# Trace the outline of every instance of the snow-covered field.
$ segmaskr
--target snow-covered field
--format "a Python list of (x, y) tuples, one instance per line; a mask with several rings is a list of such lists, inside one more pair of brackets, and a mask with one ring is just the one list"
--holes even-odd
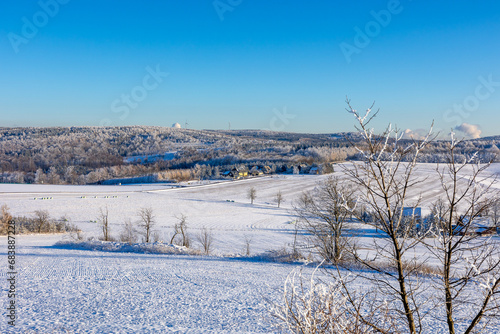
[[(108, 208), (112, 234), (117, 236), (123, 227), (124, 222), (129, 218), (133, 222), (139, 220), (138, 212), (141, 208), (152, 207), (157, 223), (157, 229), (164, 240), (168, 240), (174, 224), (178, 222), (177, 216), (186, 215), (188, 228), (196, 235), (203, 226), (212, 229), (216, 240), (214, 247), (217, 254), (240, 253), (246, 236), (252, 239), (252, 252), (259, 252), (282, 247), (291, 240), (294, 220), (290, 213), (292, 201), (304, 191), (313, 189), (325, 176), (308, 176), (277, 176), (201, 185), (192, 182), (184, 188), (173, 188), (167, 185), (107, 186), (76, 186), (0, 185), (0, 203), (7, 204), (14, 214), (31, 216), (35, 210), (48, 210), (53, 218), (66, 216), (89, 236), (99, 234), (99, 227), (95, 222), (101, 208)], [(280, 189), (286, 201), (279, 210), (274, 202), (274, 197)], [(246, 193), (250, 187), (257, 188), (257, 200), (251, 205)]]
[[(17, 250), (18, 280), (17, 284), (18, 320), (15, 333), (262, 333), (275, 332), (265, 299), (275, 300), (279, 297), (285, 278), (296, 265), (275, 263), (239, 257), (244, 247), (245, 239), (251, 239), (250, 252), (256, 254), (285, 247), (292, 241), (294, 230), (292, 204), (302, 192), (312, 189), (328, 176), (303, 175), (269, 176), (236, 181), (202, 184), (191, 182), (180, 188), (165, 184), (110, 186), (0, 185), (0, 204), (7, 204), (14, 216), (32, 216), (35, 210), (48, 210), (53, 218), (65, 216), (84, 231), (86, 237), (99, 236), (99, 227), (95, 222), (101, 208), (108, 208), (112, 235), (118, 235), (127, 219), (138, 221), (140, 208), (151, 207), (156, 218), (156, 228), (163, 240), (168, 241), (175, 223), (180, 215), (186, 215), (189, 230), (194, 236), (204, 227), (212, 229), (215, 239), (213, 256), (164, 255), (91, 251), (53, 247), (56, 242), (69, 236), (57, 235), (17, 236)], [(440, 193), (439, 182), (434, 175), (435, 164), (420, 164), (417, 173), (424, 181), (410, 193), (414, 199), (422, 197), (424, 210)], [(252, 206), (246, 194), (250, 187), (255, 187), (258, 196)], [(279, 190), (286, 200), (279, 209), (273, 199)], [(0, 237), (0, 250), (4, 259), (7, 251), (6, 237)], [(3, 284), (0, 302), (6, 304), (6, 284)], [(8, 331), (6, 321), (1, 320), (0, 333)], [(2, 267), (0, 280), (5, 281), (6, 268)], [(500, 171), (499, 165), (495, 165), (492, 172)], [(306, 275), (315, 268), (306, 267)]]
[[(19, 272), (17, 285), (18, 319), (15, 333), (214, 333), (268, 333), (271, 325), (264, 296), (272, 299), (291, 269), (291, 265), (267, 263), (210, 257), (98, 252), (50, 248), (59, 238), (55, 236), (23, 236), (18, 239), (18, 260)], [(0, 324), (0, 332), (5, 333), (7, 325), (3, 318)], [(5, 305), (5, 291), (2, 295), (2, 305)]]

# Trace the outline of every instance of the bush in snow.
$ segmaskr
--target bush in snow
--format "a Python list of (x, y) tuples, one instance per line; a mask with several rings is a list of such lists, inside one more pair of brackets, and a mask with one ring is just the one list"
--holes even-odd
[(281, 300), (278, 304), (272, 304), (270, 311), (272, 316), (278, 319), (277, 326), (292, 333), (310, 334), (315, 333), (326, 333), (330, 334), (343, 333), (369, 333), (369, 328), (361, 322), (359, 313), (349, 307), (348, 299), (343, 293), (343, 288), (340, 282), (331, 280), (327, 283), (315, 277), (316, 269), (313, 273), (308, 281), (304, 279), (301, 271), (294, 270), (287, 278), (285, 282)]
[(59, 248), (75, 249), (96, 251), (115, 252), (143, 253), (154, 254), (169, 254), (192, 255), (200, 255), (200, 252), (186, 247), (169, 244), (157, 243), (146, 243), (132, 244), (117, 242), (97, 240), (80, 241), (69, 240), (56, 243), (54, 247)]

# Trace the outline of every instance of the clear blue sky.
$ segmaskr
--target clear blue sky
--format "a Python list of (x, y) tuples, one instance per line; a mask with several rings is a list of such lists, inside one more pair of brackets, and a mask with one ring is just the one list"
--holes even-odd
[(379, 129), (390, 122), (402, 129), (418, 130), (427, 127), (435, 119), (436, 128), (444, 132), (465, 122), (461, 129), (483, 130), (481, 136), (500, 134), (500, 4), (495, 1), (331, 1), (197, 0), (157, 1), (5, 0), (0, 15), (0, 126), (141, 125), (171, 126), (175, 121), (197, 129), (226, 129), (230, 121), (232, 129), (260, 128), (298, 132), (336, 132), (353, 130), (353, 118), (345, 112), (345, 96), (349, 95), (355, 108), (364, 109), (374, 101), (381, 111), (374, 126)]

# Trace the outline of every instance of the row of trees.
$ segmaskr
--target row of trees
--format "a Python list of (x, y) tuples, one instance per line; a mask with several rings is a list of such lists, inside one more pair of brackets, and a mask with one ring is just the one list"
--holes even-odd
[[(156, 219), (152, 207), (146, 207), (139, 210), (137, 214), (139, 218), (134, 224), (130, 219), (126, 220), (119, 235), (119, 241), (131, 244), (137, 242), (140, 237), (144, 243), (157, 242), (161, 241), (161, 237), (156, 229)], [(192, 245), (192, 235), (188, 232), (187, 219), (186, 215), (177, 216), (178, 222), (174, 225), (173, 232), (168, 243), (190, 248)], [(101, 229), (103, 241), (111, 241), (115, 240), (112, 236), (111, 231), (111, 227), (108, 207), (100, 209), (97, 221)], [(212, 231), (204, 227), (199, 232), (195, 237), (201, 246), (204, 253), (208, 254), (212, 251), (214, 238)]]
[[(124, 242), (132, 243), (136, 241), (138, 235), (142, 235), (142, 241), (146, 243), (153, 241), (157, 241), (158, 237), (154, 233), (154, 228), (156, 223), (152, 207), (142, 208), (138, 211), (138, 215), (140, 218), (137, 224), (132, 224), (131, 220), (127, 220), (120, 235), (120, 240)], [(97, 221), (100, 227), (102, 234), (102, 241), (110, 241), (114, 240), (111, 234), (111, 226), (109, 216), (109, 211), (107, 207), (100, 209)], [(136, 226), (139, 228), (139, 231), (136, 230)]]
[[(363, 159), (362, 155), (355, 149), (353, 143), (364, 149), (360, 136), (348, 133), (340, 135), (279, 133), (268, 131), (204, 131), (143, 126), (102, 128), (89, 127), (51, 128), (0, 128), (0, 182), (67, 184), (88, 184), (112, 178), (132, 177), (172, 170), (188, 170), (192, 178), (217, 178), (219, 174), (215, 168), (225, 169), (236, 164), (264, 164), (277, 167), (286, 164), (326, 164), (333, 161), (340, 161), (352, 159)], [(493, 138), (486, 140), (477, 140), (458, 143), (455, 152), (457, 157), (466, 155), (474, 151), (480, 151), (482, 160), (489, 159), (499, 151), (500, 139)], [(429, 144), (419, 155), (417, 160), (423, 162), (444, 162), (446, 158), (446, 143), (437, 141)], [(164, 160), (164, 152), (176, 152), (173, 160)], [(390, 156), (382, 156), (386, 159)]]
[[(155, 127), (114, 127), (106, 128), (84, 127), (58, 128), (0, 128), (0, 182), (68, 184), (80, 184), (91, 183), (110, 178), (142, 175), (155, 172), (190, 168), (197, 177), (214, 177), (216, 171), (211, 168), (234, 165), (240, 163), (285, 163), (310, 158), (314, 161), (321, 162), (342, 160), (355, 152), (341, 144), (331, 145), (332, 140), (326, 135), (291, 135), (282, 132), (277, 138), (271, 138), (263, 133), (263, 137), (243, 132), (204, 131)], [(174, 160), (164, 160), (165, 152), (176, 152)], [(311, 136), (316, 140), (307, 146), (300, 140)]]
[(2, 205), (0, 215), (0, 235), (4, 235), (7, 234), (7, 227), (12, 220), (15, 222), (16, 234), (29, 233), (57, 233), (74, 232), (79, 231), (77, 227), (71, 224), (67, 218), (63, 217), (59, 219), (55, 219), (51, 217), (49, 212), (45, 210), (36, 210), (33, 215), (33, 217), (13, 217), (9, 211), (9, 209), (6, 205)]

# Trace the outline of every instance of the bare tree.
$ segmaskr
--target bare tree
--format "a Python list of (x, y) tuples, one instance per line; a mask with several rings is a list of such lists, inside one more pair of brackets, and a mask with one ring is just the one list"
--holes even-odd
[(205, 227), (204, 226), (197, 237), (197, 240), (201, 245), (203, 249), (205, 254), (207, 255), (211, 252), (212, 248), (213, 240), (213, 232)]
[(122, 231), (120, 235), (120, 240), (121, 242), (125, 242), (131, 244), (135, 242), (136, 238), (137, 232), (131, 220), (129, 219), (125, 221)]
[[(374, 294), (361, 300), (356, 298), (348, 285), (344, 285), (346, 295), (353, 308), (360, 308), (359, 303), (368, 300), (372, 302), (379, 300), (375, 294), (382, 294), (384, 302), (378, 306), (388, 308), (407, 333), (422, 333), (422, 315), (419, 311), (419, 306), (416, 300), (421, 288), (421, 282), (412, 278), (418, 271), (418, 265), (408, 265), (408, 261), (415, 264), (417, 260), (411, 252), (419, 242), (414, 233), (417, 223), (415, 217), (405, 217), (403, 208), (408, 206), (415, 207), (419, 206), (419, 199), (409, 203), (408, 190), (424, 181), (413, 176), (418, 156), (431, 140), (430, 133), (422, 141), (402, 142), (400, 132), (390, 126), (380, 135), (375, 135), (369, 125), (378, 112), (372, 113), (373, 104), (364, 114), (358, 113), (347, 100), (347, 111), (355, 117), (358, 131), (363, 140), (359, 146), (355, 145), (362, 156), (364, 162), (355, 162), (350, 166), (344, 166), (343, 170), (355, 187), (359, 187), (357, 203), (366, 206), (371, 218), (370, 224), (376, 227), (384, 237), (382, 242), (373, 241), (375, 256), (352, 253), (357, 266), (375, 273), (377, 275), (358, 275), (371, 281), (376, 287)], [(372, 326), (375, 331), (386, 332), (390, 329), (379, 324), (371, 322), (365, 317), (361, 316), (361, 320)]]
[(354, 205), (354, 188), (340, 181), (338, 177), (330, 177), (324, 182), (319, 184), (313, 192), (304, 193), (294, 207), (295, 213), (306, 229), (312, 237), (312, 242), (317, 248), (321, 256), (326, 260), (335, 263), (339, 262), (344, 254), (347, 246), (347, 239), (343, 234), (345, 224), (351, 214), (351, 209)]
[(155, 217), (153, 213), (153, 209), (151, 207), (147, 208), (141, 208), (139, 211), (140, 220), (139, 225), (143, 231), (144, 239), (146, 243), (149, 243), (150, 241), (153, 230), (153, 228), (155, 225)]
[(251, 250), (252, 237), (251, 236), (245, 235), (244, 237), (244, 241), (243, 254), (246, 256), (250, 256)]
[(248, 191), (247, 197), (251, 200), (251, 204), (253, 204), (253, 203), (256, 198), (256, 191), (255, 187), (251, 187)]
[(97, 220), (101, 228), (103, 235), (103, 240), (105, 241), (109, 241), (111, 240), (110, 236), (109, 215), (109, 211), (107, 205), (105, 209), (101, 208), (100, 207), (99, 215)]
[(35, 214), (35, 218), (33, 220), (37, 233), (41, 233), (44, 227), (49, 224), (50, 216), (49, 212), (45, 210), (37, 210), (33, 213)]
[[(429, 134), (421, 140), (401, 141), (400, 133), (389, 126), (382, 135), (375, 135), (368, 125), (375, 115), (370, 107), (364, 114), (360, 114), (347, 102), (349, 111), (356, 118), (359, 132), (364, 142), (356, 146), (363, 160), (343, 167), (343, 172), (357, 188), (357, 205), (364, 205), (371, 218), (366, 223), (379, 229), (381, 237), (372, 241), (371, 251), (362, 254), (351, 252), (355, 267), (362, 270), (351, 271), (348, 279), (338, 265), (336, 274), (343, 288), (342, 294), (346, 299), (346, 312), (359, 315), (360, 322), (371, 327), (373, 331), (385, 333), (397, 331), (415, 334), (428, 332), (427, 318), (440, 309), (446, 316), (444, 320), (449, 333), (455, 333), (458, 318), (463, 326), (466, 320), (465, 333), (473, 333), (487, 328), (489, 320), (497, 316), (500, 306), (500, 245), (498, 239), (481, 236), (477, 231), (477, 222), (491, 204), (491, 183), (488, 175), (482, 176), (489, 163), (481, 164), (476, 154), (469, 157), (454, 154), (459, 142), (452, 137), (448, 145), (448, 163), (437, 168), (438, 185), (442, 187), (444, 199), (435, 203), (433, 213), (437, 221), (437, 229), (422, 230), (420, 222), (413, 208), (420, 206), (421, 198), (413, 193), (427, 177), (415, 174), (418, 157), (434, 138)], [(354, 289), (352, 283), (357, 280), (368, 281), (373, 288), (362, 294)], [(382, 314), (390, 314), (392, 319), (388, 322), (362, 310), (378, 309)], [(442, 294), (440, 298), (423, 298), (422, 294), (429, 289)], [(427, 256), (417, 255), (416, 246), (427, 247)], [(440, 268), (429, 268), (428, 262), (431, 258), (438, 261)], [(425, 271), (435, 273), (425, 279), (420, 278)], [(412, 208), (413, 214), (407, 215), (407, 208)], [(467, 309), (464, 313), (465, 302)]]
[(176, 244), (189, 248), (191, 244), (191, 240), (189, 235), (187, 231), (187, 218), (185, 215), (181, 214), (181, 216), (176, 218), (180, 221), (174, 225), (174, 231), (170, 241), (171, 245), (175, 242), (177, 237), (180, 236), (181, 240)]
[(285, 201), (285, 199), (284, 199), (281, 191), (280, 189), (276, 195), (275, 200), (277, 204), (278, 208), (280, 208), (281, 203)]
[[(442, 209), (442, 218), (443, 231), (436, 240), (425, 241), (428, 251), (438, 258), (442, 266), (443, 277), (436, 283), (443, 292), (443, 299), (449, 333), (455, 333), (457, 317), (454, 312), (463, 302), (467, 300), (470, 318), (470, 322), (464, 332), (466, 334), (476, 332), (479, 327), (483, 327), (488, 320), (497, 315), (500, 308), (500, 243), (498, 239), (483, 237), (476, 230), (478, 218), (490, 209), (494, 209), (496, 199), (491, 196), (491, 187), (495, 181), (481, 175), (491, 163), (481, 164), (476, 154), (460, 161), (456, 157), (455, 151), (460, 142), (455, 140), (453, 132), (449, 143), (448, 162), (445, 166), (436, 168), (445, 197), (444, 205)], [(467, 288), (474, 286), (473, 292)]]

